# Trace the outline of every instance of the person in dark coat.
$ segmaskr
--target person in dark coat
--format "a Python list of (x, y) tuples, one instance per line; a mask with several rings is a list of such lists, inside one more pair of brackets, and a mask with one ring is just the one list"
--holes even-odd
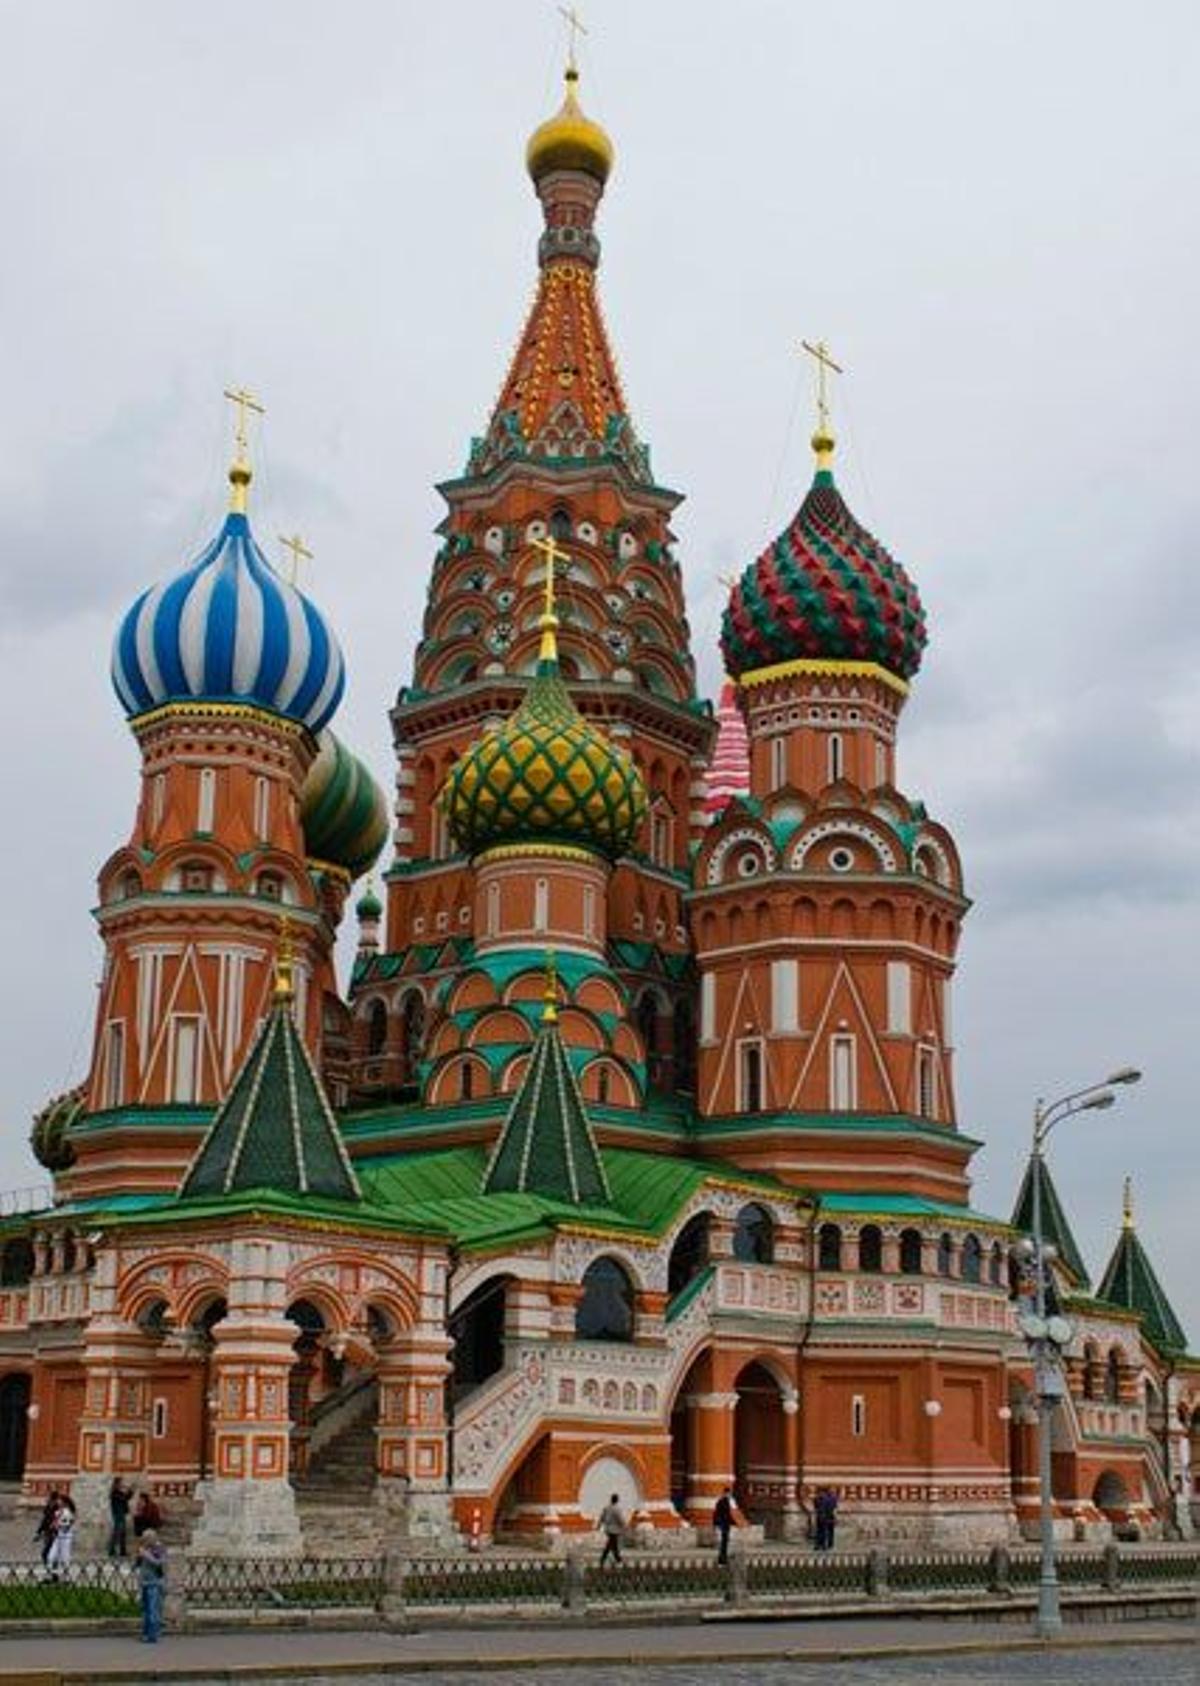
[(34, 1535), (35, 1542), (41, 1541), (40, 1553), (43, 1564), (46, 1564), (55, 1533), (54, 1525), (63, 1497), (56, 1485), (51, 1490), (45, 1501), (38, 1525)]
[(109, 1501), (111, 1525), (107, 1549), (108, 1557), (127, 1557), (127, 1536), (129, 1512), (132, 1501), (132, 1491), (126, 1482), (119, 1476), (112, 1481), (109, 1494)]
[(713, 1525), (718, 1542), (717, 1562), (720, 1567), (728, 1564), (730, 1532), (735, 1523), (732, 1488), (726, 1487), (716, 1502), (713, 1514)]
[(834, 1543), (838, 1502), (836, 1492), (828, 1487), (821, 1487), (814, 1498), (815, 1526), (815, 1549), (819, 1551), (833, 1549)]

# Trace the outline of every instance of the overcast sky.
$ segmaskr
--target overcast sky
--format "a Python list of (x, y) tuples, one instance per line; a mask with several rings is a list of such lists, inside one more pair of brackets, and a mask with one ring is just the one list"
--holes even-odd
[[(1101, 1271), (1118, 1227), (1121, 1177), (1134, 1173), (1141, 1231), (1177, 1308), (1200, 1340), (1200, 1274), (1196, 1270), (1200, 895), (1200, 571), (1196, 72), (1200, 19), (1194, 0), (947, 1), (594, 1), (583, 56), (583, 103), (613, 134), (618, 162), (601, 212), (604, 301), (636, 426), (652, 446), (657, 477), (688, 494), (676, 520), (702, 682), (714, 690), (721, 575), (746, 563), (791, 515), (809, 477), (810, 391), (796, 342), (823, 335), (849, 371), (835, 392), (839, 478), (854, 510), (914, 573), (930, 613), (931, 645), (904, 722), (899, 782), (956, 832), (975, 903), (963, 945), (956, 1013), (961, 1123), (978, 1137), (976, 1204), (1007, 1215), (1037, 1094), (1056, 1095), (1130, 1061), (1147, 1075), (1111, 1112), (1070, 1120), (1056, 1139), (1053, 1168), (1093, 1272)], [(2, 1186), (40, 1178), (24, 1147), (32, 1111), (85, 1072), (100, 951), (89, 917), (96, 869), (131, 828), (139, 762), (106, 675), (113, 626), (138, 589), (180, 567), (221, 520), (230, 423), (221, 387), (245, 381), (268, 405), (251, 514), (262, 542), (299, 528), (317, 554), (304, 582), (341, 632), (350, 674), (338, 728), (390, 781), (388, 703), (409, 669), (441, 508), (432, 483), (459, 471), (495, 395), (533, 286), (539, 212), (521, 164), (526, 134), (558, 102), (563, 26), (550, 0), (432, 6), (410, 0), (0, 3), (0, 326), (0, 691), (6, 736)]]

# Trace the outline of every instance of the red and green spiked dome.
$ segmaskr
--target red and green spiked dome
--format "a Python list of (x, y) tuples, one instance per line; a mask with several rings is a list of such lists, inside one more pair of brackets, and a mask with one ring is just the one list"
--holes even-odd
[(644, 783), (630, 755), (579, 713), (559, 672), (553, 632), (556, 621), (543, 619), (543, 653), (522, 703), (509, 719), (488, 731), (464, 752), (449, 773), (439, 796), (451, 830), (461, 848), (473, 855), (499, 845), (533, 845), (550, 842), (581, 847), (614, 860), (629, 850), (647, 809)]
[(851, 514), (827, 466), (833, 441), (820, 433), (814, 439), (819, 465), (812, 486), (791, 523), (734, 584), (724, 616), (720, 641), (727, 670), (735, 679), (755, 670), (795, 661), (828, 660), (873, 663), (906, 682), (918, 671), (927, 637), (925, 616), (916, 587), (903, 568)]

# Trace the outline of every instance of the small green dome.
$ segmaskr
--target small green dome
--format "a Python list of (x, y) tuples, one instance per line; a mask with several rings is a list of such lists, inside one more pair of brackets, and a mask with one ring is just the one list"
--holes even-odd
[(318, 753), (309, 771), (301, 793), (301, 818), (308, 856), (342, 868), (353, 878), (359, 877), (375, 863), (387, 841), (388, 815), (384, 794), (365, 765), (328, 729), (318, 736)]
[(367, 889), (356, 904), (356, 914), (359, 921), (376, 921), (380, 919), (383, 913), (383, 903), (375, 891), (373, 885), (369, 883)]
[(496, 845), (552, 841), (589, 849), (614, 860), (628, 851), (647, 810), (645, 787), (632, 757), (579, 713), (562, 679), (552, 645), (549, 656), (545, 651), (523, 701), (509, 720), (485, 733), (460, 758), (447, 777), (439, 798), (455, 839), (466, 852), (474, 855)]
[(35, 1157), (44, 1168), (52, 1172), (64, 1171), (74, 1163), (76, 1155), (69, 1138), (70, 1129), (84, 1113), (85, 1086), (81, 1085), (55, 1097), (35, 1116), (30, 1136), (30, 1146)]

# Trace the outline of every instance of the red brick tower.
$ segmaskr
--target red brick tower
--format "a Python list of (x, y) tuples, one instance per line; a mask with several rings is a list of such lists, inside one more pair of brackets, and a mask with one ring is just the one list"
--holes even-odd
[(955, 1133), (950, 991), (960, 921), (967, 908), (954, 841), (895, 784), (895, 741), (900, 714), (925, 641), (923, 610), (906, 573), (848, 511), (830, 471), (834, 444), (822, 410), (815, 479), (795, 518), (733, 588), (721, 637), (728, 670), (735, 679), (750, 738), (750, 795), (727, 805), (698, 852), (690, 908), (700, 978), (698, 1106), (714, 1151), (826, 1190), (874, 1189), (953, 1201), (965, 1200), (965, 1163), (973, 1146)]
[[(606, 955), (643, 1038), (650, 1085), (673, 1086), (682, 1078), (690, 1035), (686, 935), (682, 911), (689, 849), (703, 822), (703, 770), (714, 727), (707, 709), (696, 697), (680, 571), (669, 521), (680, 495), (657, 484), (627, 409), (595, 290), (600, 247), (592, 225), (614, 157), (608, 135), (580, 111), (572, 66), (562, 108), (530, 138), (526, 162), (544, 214), (536, 297), (485, 432), (472, 442), (464, 473), (439, 487), (447, 504), (411, 686), (401, 690), (392, 718), (398, 760), (396, 858), (388, 876), (387, 915), (381, 951), (361, 958), (355, 979), (356, 1087), (366, 1096), (415, 1087), (424, 1074), (429, 1008), (441, 985), (462, 975), (484, 943), (477, 886), (435, 800), (450, 770), (482, 730), (513, 714), (538, 663), (543, 563), (538, 545), (551, 538), (567, 558), (558, 575), (559, 668), (579, 709), (633, 756), (648, 792), (648, 810), (629, 851), (616, 863), (606, 884)], [(557, 935), (552, 918), (537, 933), (530, 964)]]

